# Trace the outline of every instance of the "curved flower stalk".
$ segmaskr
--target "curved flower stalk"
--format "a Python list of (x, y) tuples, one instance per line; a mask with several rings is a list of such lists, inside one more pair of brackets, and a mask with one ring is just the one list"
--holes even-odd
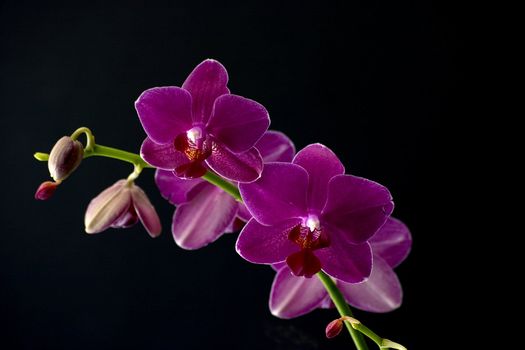
[(135, 104), (138, 115), (144, 129), (148, 136), (141, 147), (141, 155), (148, 163), (158, 168), (172, 171), (181, 178), (197, 178), (203, 176), (209, 168), (228, 180), (243, 182), (251, 182), (260, 177), (263, 165), (262, 157), (254, 146), (268, 128), (270, 121), (267, 110), (260, 104), (244, 97), (231, 94), (227, 88), (228, 76), (225, 68), (217, 61), (209, 59), (199, 64), (180, 87), (173, 86), (152, 88), (143, 92)]
[[(360, 323), (359, 326), (352, 325), (346, 320), (353, 315), (345, 301), (343, 296), (334, 282), (335, 281), (321, 271), (317, 274), (338, 310), (341, 315), (340, 321), (345, 322), (355, 344), (358, 350), (368, 349), (361, 334), (364, 334), (381, 346), (381, 348), (386, 348), (405, 349), (401, 345), (379, 337), (369, 329)], [(105, 201), (112, 210), (108, 212), (112, 215), (106, 213), (101, 216), (105, 219), (100, 221), (103, 229), (113, 225), (117, 227), (125, 227), (134, 222), (128, 218), (135, 216), (131, 209), (131, 205), (128, 199), (124, 200), (118, 199), (109, 200), (103, 198), (108, 196), (102, 194), (97, 197), (100, 202)], [(132, 153), (109, 147), (94, 144), (94, 139), (92, 135), (87, 135), (91, 137), (92, 143), (88, 154), (83, 157), (98, 156), (108, 157), (128, 162), (135, 165), (135, 171), (128, 177), (127, 184), (136, 179), (144, 167), (150, 167), (137, 155)], [(378, 244), (375, 249), (376, 253), (382, 251), (381, 255), (391, 266), (395, 266), (395, 259), (403, 259), (399, 254), (400, 250), (392, 252), (389, 244)], [(234, 186), (226, 181), (219, 178), (209, 177), (203, 177), (237, 199), (239, 199), (240, 195)], [(123, 195), (126, 191), (122, 190), (122, 186), (118, 181), (113, 187), (105, 191), (107, 193), (111, 192), (118, 198), (130, 198)], [(293, 144), (292, 147), (278, 147), (282, 152), (272, 153), (275, 155), (280, 154), (285, 157), (291, 157), (291, 155), (286, 156), (286, 154), (293, 154)], [(48, 154), (36, 152), (35, 159), (42, 161), (47, 161), (49, 157)], [(322, 167), (327, 164), (315, 158), (315, 152), (313, 157), (311, 157), (312, 163)], [(322, 145), (312, 145), (316, 146), (317, 150), (330, 151)], [(104, 206), (96, 205), (92, 202), (93, 208), (98, 207), (101, 212), (105, 211)], [(311, 237), (311, 233), (315, 232), (316, 226), (312, 225), (313, 229), (309, 234), (305, 235), (305, 238)], [(126, 206), (121, 203), (129, 203), (130, 205), (125, 212), (120, 209)], [(133, 204), (133, 208), (137, 217), (140, 210)], [(155, 230), (148, 230), (155, 235)], [(296, 235), (291, 235), (292, 238), (297, 239)], [(299, 156), (299, 154), (294, 159), (295, 163)], [(288, 164), (286, 163), (269, 163), (272, 164)], [(307, 250), (311, 247), (300, 247)], [(148, 223), (144, 222), (145, 226), (149, 227)], [(90, 130), (86, 128), (80, 128), (88, 131)], [(331, 329), (330, 334), (335, 333)], [(307, 220), (306, 224), (312, 223)], [(267, 206), (273, 203), (266, 203)], [(329, 303), (326, 301), (325, 307)], [(114, 215), (119, 212), (122, 214)], [(261, 142), (265, 142), (264, 138)], [(327, 154), (332, 154), (331, 151)], [(328, 186), (330, 186), (331, 179)], [(398, 254), (397, 258), (394, 257)]]
[[(385, 224), (370, 240), (373, 253), (373, 268), (370, 276), (366, 281), (356, 284), (347, 283), (339, 280), (333, 280), (350, 305), (362, 310), (372, 312), (388, 312), (400, 307), (402, 300), (402, 287), (393, 269), (398, 266), (407, 256), (411, 247), (411, 236), (407, 227), (400, 221), (390, 217)], [(277, 272), (272, 285), (269, 302), (270, 311), (277, 317), (288, 319), (297, 317), (310, 312), (317, 308), (332, 308), (334, 305), (320, 280), (315, 278), (296, 277), (284, 262), (273, 266)]]
[[(161, 233), (161, 225), (157, 214), (146, 195), (134, 182), (144, 168), (156, 168), (156, 182), (163, 196), (177, 207), (173, 217), (172, 231), (176, 244), (186, 249), (198, 249), (218, 239), (222, 234), (238, 230), (247, 221), (236, 242), (236, 250), (245, 259), (254, 263), (272, 265), (277, 272), (273, 285), (269, 304), (272, 314), (282, 318), (293, 318), (319, 308), (336, 307), (341, 316), (327, 327), (326, 334), (330, 337), (337, 335), (345, 324), (358, 350), (368, 349), (363, 335), (367, 336), (381, 348), (405, 349), (402, 345), (383, 339), (352, 317), (348, 303), (363, 310), (374, 312), (387, 312), (399, 306), (402, 298), (401, 284), (392, 269), (404, 260), (411, 247), (410, 233), (403, 223), (390, 217), (394, 207), (390, 193), (384, 186), (366, 179), (345, 174), (344, 166), (330, 149), (320, 144), (309, 145), (296, 154), (293, 144), (283, 133), (267, 131), (270, 121), (267, 110), (259, 103), (230, 93), (226, 69), (216, 60), (206, 60), (197, 66), (180, 87), (172, 86), (152, 88), (143, 92), (134, 105), (147, 136), (141, 147), (141, 155), (97, 144), (89, 128), (80, 128), (69, 137), (62, 138), (50, 154), (36, 153), (35, 158), (49, 162), (50, 172), (56, 182), (49, 181), (42, 184), (35, 195), (36, 199), (48, 199), (58, 184), (77, 168), (83, 158), (102, 155), (134, 164), (134, 172), (125, 180), (120, 180), (95, 197), (88, 206), (85, 217), (86, 233), (99, 233), (111, 227), (126, 228), (140, 221), (153, 238)], [(86, 148), (75, 139), (82, 134), (87, 136)]]
[(312, 144), (298, 152), (292, 163), (268, 163), (260, 179), (250, 184), (240, 184), (239, 188), (245, 204), (253, 217), (242, 230), (236, 245), (238, 253), (249, 262), (264, 264), (276, 264), (284, 261), (296, 276), (310, 277), (322, 270), (334, 278), (350, 283), (359, 283), (369, 277), (372, 269), (372, 252), (368, 241), (384, 224), (393, 210), (393, 203), (390, 193), (385, 187), (366, 179), (344, 174), (344, 167), (333, 152), (322, 144)]
[[(185, 249), (199, 249), (214, 241), (227, 232), (233, 232), (239, 229), (251, 217), (245, 206), (223, 190), (202, 179), (180, 179), (173, 172), (164, 170), (158, 169), (155, 176), (156, 183), (163, 197), (177, 207), (174, 213), (172, 227), (172, 233), (177, 245)], [(264, 162), (280, 161), (285, 162), (291, 161), (295, 152), (294, 146), (290, 139), (282, 133), (274, 131), (267, 131), (255, 146), (263, 158)]]

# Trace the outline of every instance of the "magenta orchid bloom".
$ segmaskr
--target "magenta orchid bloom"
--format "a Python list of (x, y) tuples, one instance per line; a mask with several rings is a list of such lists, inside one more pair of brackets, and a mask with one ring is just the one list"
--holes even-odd
[(151, 237), (156, 237), (160, 235), (161, 231), (161, 224), (157, 212), (142, 189), (131, 182), (127, 180), (119, 180), (113, 185), (102, 192), (90, 202), (85, 215), (85, 227), (86, 232), (91, 234), (101, 232), (111, 227), (116, 228), (126, 228), (134, 225), (140, 220)]
[[(408, 228), (400, 221), (390, 217), (385, 224), (370, 240), (373, 253), (373, 267), (370, 277), (364, 282), (357, 284), (346, 283), (339, 280), (334, 281), (345, 297), (346, 301), (351, 305), (362, 310), (373, 312), (386, 312), (391, 311), (399, 307), (402, 301), (402, 290), (401, 285), (393, 269), (399, 265), (407, 256), (410, 250), (412, 241)], [(306, 314), (317, 308), (324, 308), (333, 307), (331, 300), (320, 280), (316, 278), (309, 279), (301, 277), (296, 277), (284, 262), (274, 266), (277, 271), (271, 290), (269, 305), (272, 314), (278, 317), (288, 319)]]
[(253, 217), (242, 230), (237, 242), (236, 249), (242, 257), (253, 263), (274, 264), (285, 261), (295, 275), (309, 277), (322, 270), (332, 277), (350, 283), (358, 283), (369, 277), (372, 269), (372, 253), (370, 245), (367, 241), (382, 227), (392, 212), (394, 207), (390, 193), (384, 186), (366, 179), (344, 174), (344, 167), (334, 153), (328, 148), (320, 144), (312, 144), (297, 153), (292, 163), (267, 163), (261, 178), (251, 184), (240, 184), (239, 188), (245, 205)]
[[(219, 238), (224, 232), (233, 232), (239, 219), (247, 222), (251, 216), (244, 206), (221, 189), (201, 179), (182, 179), (177, 177), (170, 171), (158, 169), (156, 173), (156, 183), (162, 195), (171, 203), (177, 206), (173, 218), (172, 231), (176, 244), (185, 249), (197, 249), (203, 247)], [(257, 143), (256, 147), (262, 156), (265, 162), (273, 162), (277, 161), (286, 162), (291, 161), (295, 152), (294, 145), (288, 137), (280, 132), (267, 131)]]
[(177, 176), (184, 178), (197, 178), (205, 174), (208, 167), (229, 180), (241, 182), (251, 182), (260, 177), (263, 165), (262, 157), (254, 146), (268, 128), (270, 121), (267, 110), (259, 103), (243, 97), (231, 94), (227, 87), (228, 77), (226, 69), (217, 61), (209, 59), (198, 65), (188, 77), (181, 87), (172, 86), (151, 88), (143, 92), (134, 105), (147, 136), (141, 148), (141, 156), (150, 164), (161, 169), (174, 171)]

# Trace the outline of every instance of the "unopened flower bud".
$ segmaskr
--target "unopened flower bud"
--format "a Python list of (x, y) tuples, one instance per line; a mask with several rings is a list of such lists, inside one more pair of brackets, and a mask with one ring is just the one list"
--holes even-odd
[(340, 318), (330, 322), (327, 326), (325, 332), (327, 338), (333, 338), (338, 335), (341, 331), (343, 327), (343, 320)]
[(155, 210), (143, 190), (133, 183), (126, 180), (119, 180), (113, 185), (105, 190), (92, 200), (87, 209), (85, 216), (85, 229), (87, 233), (99, 233), (111, 227), (116, 228), (125, 228), (136, 224), (139, 219), (151, 236), (156, 238), (161, 232), (161, 225), (160, 220)]
[(54, 182), (50, 181), (44, 181), (38, 188), (35, 194), (35, 199), (42, 200), (46, 200), (50, 198), (51, 198), (59, 184), (59, 183)]
[(52, 149), (49, 156), (48, 166), (51, 177), (56, 181), (61, 181), (67, 178), (79, 165), (83, 158), (84, 151), (83, 146), (79, 141), (75, 140), (68, 136), (64, 136), (58, 140)]

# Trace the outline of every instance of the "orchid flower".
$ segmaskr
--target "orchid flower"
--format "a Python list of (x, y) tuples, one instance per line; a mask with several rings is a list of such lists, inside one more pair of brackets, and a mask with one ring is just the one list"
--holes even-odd
[(236, 245), (238, 253), (247, 260), (254, 263), (273, 264), (285, 261), (295, 275), (310, 277), (322, 270), (334, 278), (350, 283), (362, 282), (369, 277), (372, 269), (372, 251), (368, 241), (384, 224), (393, 210), (393, 203), (390, 193), (384, 186), (369, 180), (350, 175), (344, 175), (344, 167), (334, 153), (328, 148), (320, 144), (312, 144), (297, 153), (292, 163), (270, 163), (265, 165), (265, 169), (260, 179), (252, 183), (239, 185), (240, 192), (247, 208), (253, 217), (242, 230)]
[[(372, 312), (386, 312), (391, 311), (399, 307), (402, 301), (402, 290), (400, 282), (393, 270), (406, 258), (410, 250), (412, 241), (408, 228), (400, 221), (390, 217), (384, 225), (370, 240), (373, 253), (373, 265), (370, 277), (362, 283), (352, 284), (337, 280), (335, 282), (349, 304), (361, 310)], [(270, 295), (269, 306), (272, 314), (278, 317), (287, 319), (306, 314), (317, 308), (333, 307), (332, 301), (320, 280), (316, 278), (306, 278), (294, 276), (289, 267), (284, 262), (273, 266), (277, 273), (274, 279)]]
[(267, 110), (260, 104), (244, 97), (231, 94), (227, 87), (228, 77), (226, 69), (217, 61), (209, 59), (198, 65), (188, 77), (181, 87), (172, 86), (151, 88), (143, 92), (135, 103), (136, 109), (142, 125), (148, 136), (143, 143), (140, 155), (150, 164), (161, 169), (174, 171), (177, 176), (184, 178), (197, 178), (205, 174), (208, 167), (223, 177), (233, 181), (250, 182), (260, 177), (263, 164), (262, 157), (254, 146), (268, 128), (270, 121)]

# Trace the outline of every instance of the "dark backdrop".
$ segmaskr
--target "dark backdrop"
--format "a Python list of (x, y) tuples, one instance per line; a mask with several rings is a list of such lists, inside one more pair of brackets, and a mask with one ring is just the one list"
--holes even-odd
[(2, 228), (0, 236), (0, 339), (10, 349), (348, 349), (348, 334), (333, 340), (324, 339), (324, 326), (337, 315), (334, 311), (317, 311), (289, 322), (272, 317), (266, 306), (273, 274), (269, 267), (248, 264), (234, 252), (235, 235), (226, 236), (204, 249), (190, 252), (176, 247), (169, 231), (173, 208), (161, 198), (152, 181), (152, 171), (145, 171), (137, 183), (146, 190), (162, 218), (164, 235), (151, 240), (140, 226), (89, 236), (83, 232), (83, 215), (90, 198), (132, 170), (129, 165), (106, 159), (87, 159), (50, 202), (33, 201), (34, 189), (48, 177), (47, 166), (31, 158), (34, 151), (49, 151), (55, 140), (81, 126), (91, 127), (100, 143), (137, 152), (144, 136), (132, 104), (142, 91), (153, 86), (180, 85), (194, 66), (206, 58), (216, 58), (229, 69), (231, 91), (255, 99), (269, 108), (273, 128), (288, 133), (299, 149), (312, 142), (321, 142), (334, 149), (352, 173), (378, 181), (390, 187), (396, 202), (395, 216), (409, 224), (414, 238), (413, 253), (397, 270), (405, 290), (405, 302), (400, 309), (385, 315), (356, 312), (357, 317), (379, 333), (414, 349), (435, 347), (434, 321), (444, 305), (435, 295), (442, 287), (443, 270), (434, 263), (442, 259), (444, 225), (437, 211), (442, 200), (442, 116), (455, 113), (457, 83), (462, 78), (456, 67), (458, 41), (454, 9), (440, 7), (430, 1), (347, 1), (311, 4), (294, 0), (271, 6), (268, 2), (212, 5), (195, 1), (175, 1), (162, 5), (144, 1), (127, 1), (122, 5), (93, 2), (89, 5), (47, 5), (17, 1), (0, 1), (0, 116), (2, 123)]

